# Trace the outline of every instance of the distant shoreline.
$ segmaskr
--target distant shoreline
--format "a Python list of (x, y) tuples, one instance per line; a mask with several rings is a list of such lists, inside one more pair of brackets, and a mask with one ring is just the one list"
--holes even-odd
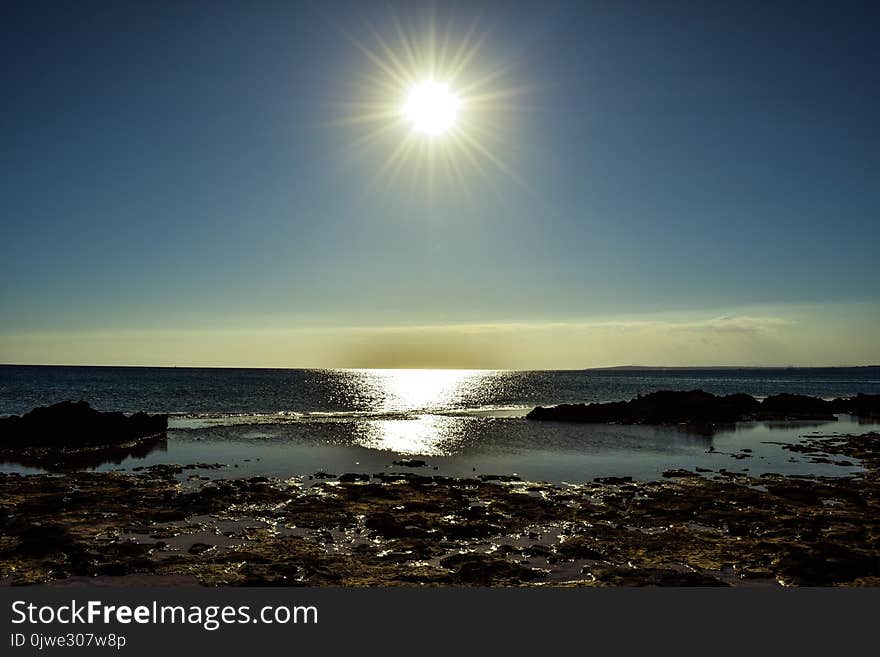
[(667, 371), (690, 370), (804, 370), (827, 370), (850, 369), (880, 369), (880, 365), (842, 365), (814, 366), (794, 365), (776, 366), (732, 365), (686, 366), (654, 366), (628, 365), (585, 368), (585, 371)]
[(375, 370), (379, 371), (392, 370), (423, 370), (531, 372), (635, 372), (706, 371), (713, 370), (746, 371), (813, 370), (825, 370), (880, 369), (880, 364), (852, 365), (805, 366), (797, 365), (773, 366), (756, 366), (752, 365), (660, 366), (627, 365), (579, 368), (508, 369), (504, 368), (447, 368), (425, 367), (399, 368), (391, 367), (385, 368), (341, 367), (249, 366), (219, 365), (119, 365), (95, 364), (44, 364), (22, 363), (0, 363), (0, 368), (72, 368), (105, 369), (147, 369), (194, 370), (205, 369), (228, 370), (310, 370), (314, 371), (333, 370)]

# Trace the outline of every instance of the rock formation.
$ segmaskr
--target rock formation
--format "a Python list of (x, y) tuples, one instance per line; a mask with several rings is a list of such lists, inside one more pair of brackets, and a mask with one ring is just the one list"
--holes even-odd
[(854, 397), (830, 401), (802, 395), (784, 394), (769, 396), (761, 402), (746, 394), (719, 396), (700, 390), (687, 391), (660, 391), (638, 396), (630, 401), (586, 404), (563, 404), (552, 407), (536, 407), (527, 415), (527, 419), (572, 422), (638, 424), (723, 424), (749, 420), (835, 420), (835, 413), (847, 413), (863, 417), (880, 417), (880, 395), (859, 394)]
[(19, 447), (57, 447), (72, 448), (97, 445), (114, 445), (166, 433), (169, 416), (137, 413), (128, 416), (119, 412), (102, 412), (92, 409), (86, 401), (73, 402), (66, 401), (49, 406), (37, 408), (23, 415), (0, 418), (0, 449)]

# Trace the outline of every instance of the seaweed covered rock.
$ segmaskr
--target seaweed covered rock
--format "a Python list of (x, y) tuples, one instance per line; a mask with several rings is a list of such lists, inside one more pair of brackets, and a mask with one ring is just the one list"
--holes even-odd
[(149, 436), (161, 435), (167, 431), (168, 416), (139, 413), (128, 415), (118, 412), (103, 412), (92, 409), (86, 401), (73, 402), (66, 401), (49, 406), (37, 408), (23, 415), (0, 418), (0, 448), (17, 447), (77, 447), (85, 445), (110, 445), (128, 442)]

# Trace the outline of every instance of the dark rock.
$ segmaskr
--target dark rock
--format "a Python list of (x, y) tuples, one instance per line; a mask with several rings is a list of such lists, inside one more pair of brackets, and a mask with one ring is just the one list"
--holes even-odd
[(614, 485), (630, 483), (634, 480), (630, 476), (618, 477), (612, 477), (602, 477), (594, 478), (594, 482), (598, 483), (607, 484), (612, 484)]
[(673, 469), (671, 470), (667, 470), (662, 473), (662, 476), (666, 478), (677, 478), (696, 477), (700, 476), (694, 472), (684, 469)]
[(423, 460), (415, 459), (402, 459), (393, 461), (392, 464), (396, 466), (410, 467), (414, 468), (423, 467), (427, 467), (427, 462)]
[(364, 482), (369, 482), (370, 476), (366, 474), (352, 473), (344, 473), (338, 477), (338, 481), (342, 483), (351, 483), (363, 481)]
[(120, 557), (131, 558), (144, 556), (150, 553), (155, 547), (156, 543), (141, 543), (133, 541), (125, 541), (114, 545), (115, 553)]
[(429, 476), (421, 475), (414, 473), (376, 473), (372, 476), (377, 479), (384, 482), (399, 481), (403, 480), (411, 484), (422, 485), (428, 484), (433, 482), (434, 478)]
[(820, 542), (810, 546), (792, 546), (785, 548), (777, 563), (778, 570), (786, 583), (802, 586), (829, 586), (848, 582), (860, 577), (880, 576), (880, 560), (875, 553), (870, 553), (843, 545), (826, 542)]
[(440, 529), (445, 537), (451, 540), (480, 538), (494, 535), (500, 533), (502, 528), (498, 525), (482, 520), (465, 520), (461, 522), (453, 522), (445, 524)]
[(455, 572), (456, 579), (465, 584), (484, 586), (501, 583), (511, 583), (534, 580), (543, 577), (544, 573), (506, 560), (492, 557), (488, 555), (470, 553), (466, 554), (452, 555), (441, 560), (441, 565)]
[(742, 394), (719, 396), (699, 390), (687, 391), (660, 391), (637, 397), (629, 402), (578, 404), (565, 404), (549, 408), (537, 407), (527, 415), (527, 419), (577, 422), (662, 424), (711, 422), (716, 423), (726, 423), (735, 422), (758, 411), (760, 404), (751, 396)]
[(556, 547), (556, 551), (561, 557), (572, 559), (584, 559), (599, 560), (603, 559), (603, 555), (593, 547), (591, 541), (581, 536), (575, 536), (567, 539)]
[(784, 393), (767, 397), (761, 402), (758, 417), (762, 419), (834, 419), (834, 405), (828, 401), (808, 396)]
[(836, 399), (830, 403), (835, 412), (846, 413), (866, 418), (880, 418), (880, 394), (871, 395), (860, 393), (853, 397), (846, 399)]
[(563, 404), (553, 407), (536, 407), (526, 417), (531, 420), (597, 423), (649, 424), (680, 424), (702, 433), (711, 434), (714, 427), (747, 420), (835, 420), (835, 413), (849, 413), (864, 417), (880, 417), (880, 395), (859, 394), (851, 398), (829, 401), (818, 398), (787, 393), (769, 396), (760, 402), (745, 394), (718, 396), (701, 390), (683, 391), (670, 391), (666, 390), (638, 396), (630, 401), (583, 404)]
[(97, 576), (118, 577), (127, 575), (132, 571), (128, 564), (114, 561), (98, 564), (95, 568), (94, 574)]
[(379, 557), (382, 561), (387, 561), (397, 563), (405, 562), (413, 559), (413, 554), (409, 551), (392, 551), (386, 553)]
[(462, 516), (469, 519), (477, 519), (484, 518), (487, 514), (487, 508), (484, 506), (471, 506), (462, 512)]
[(486, 475), (479, 475), (479, 479), (483, 481), (515, 482), (521, 481), (521, 477), (514, 475), (494, 475), (488, 474)]
[(167, 478), (171, 478), (182, 473), (183, 471), (183, 466), (176, 464), (156, 464), (151, 466), (140, 466), (132, 470), (135, 471), (139, 471), (144, 470), (155, 476)]
[(597, 580), (603, 583), (618, 586), (645, 586), (724, 587), (729, 585), (716, 578), (694, 572), (687, 572), (658, 568), (609, 568), (598, 571), (589, 569)]
[(23, 415), (0, 418), (0, 446), (36, 446), (77, 447), (85, 445), (111, 445), (166, 433), (168, 416), (136, 413), (129, 416), (116, 412), (102, 412), (92, 409), (86, 401), (73, 402), (67, 401), (45, 407), (39, 407)]
[(426, 533), (424, 529), (413, 524), (406, 524), (394, 515), (386, 512), (380, 512), (369, 515), (365, 522), (365, 527), (389, 538), (420, 537)]
[(550, 548), (544, 545), (537, 543), (522, 549), (522, 553), (526, 556), (533, 557), (547, 557), (551, 556), (552, 552)]
[(19, 541), (18, 552), (23, 555), (39, 557), (60, 553), (75, 553), (83, 551), (68, 530), (64, 526), (53, 524), (46, 524), (42, 525), (31, 525), (24, 528), (18, 536)]

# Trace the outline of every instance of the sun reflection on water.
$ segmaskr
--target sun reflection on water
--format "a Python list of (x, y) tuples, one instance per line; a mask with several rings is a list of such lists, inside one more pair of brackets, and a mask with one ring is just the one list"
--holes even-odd
[(423, 416), (411, 419), (375, 420), (364, 425), (361, 438), (357, 441), (364, 447), (371, 449), (392, 451), (404, 455), (445, 456), (454, 453), (452, 446), (454, 431), (454, 419), (437, 416)]
[(453, 446), (462, 439), (459, 433), (460, 423), (453, 418), (433, 414), (461, 408), (463, 401), (478, 398), (481, 390), (491, 385), (496, 373), (492, 371), (407, 369), (403, 370), (353, 370), (354, 377), (353, 386), (358, 388), (358, 396), (371, 398), (379, 412), (404, 414), (401, 418), (370, 420), (364, 424), (359, 444), (370, 449), (394, 451), (401, 454), (433, 456), (448, 455), (454, 451)]
[(388, 370), (352, 370), (354, 387), (360, 388), (359, 395), (373, 398), (376, 408), (383, 412), (406, 412), (444, 411), (460, 406), (461, 400), (478, 397), (479, 388), (487, 386), (495, 375), (493, 371), (470, 370), (392, 369)]

